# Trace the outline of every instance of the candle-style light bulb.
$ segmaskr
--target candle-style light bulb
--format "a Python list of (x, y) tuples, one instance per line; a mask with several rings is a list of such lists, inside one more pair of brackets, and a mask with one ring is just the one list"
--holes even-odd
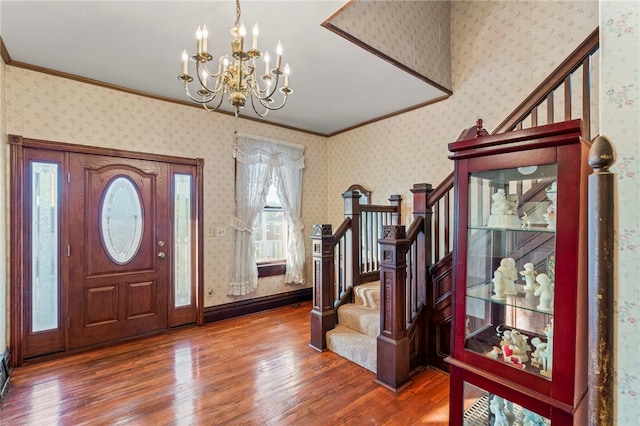
[(240, 46), (240, 50), (243, 51), (244, 51), (244, 41), (246, 34), (246, 28), (243, 23), (242, 23), (239, 29)]
[(281, 42), (279, 41), (277, 45), (277, 49), (276, 50), (277, 54), (276, 65), (276, 69), (279, 69), (281, 64), (281, 60), (283, 51), (283, 48)]
[(284, 87), (288, 87), (289, 86), (289, 82), (290, 68), (288, 64), (289, 63), (286, 63), (284, 68), (285, 78), (284, 83)]
[(199, 26), (198, 25), (196, 32), (196, 39), (197, 45), (196, 52), (199, 56), (202, 52), (202, 28)]
[(229, 64), (229, 60), (228, 57), (225, 56), (223, 60), (223, 72), (226, 72), (228, 68)]
[(257, 50), (257, 46), (259, 31), (258, 24), (256, 23), (253, 28), (252, 32), (253, 38), (252, 48), (253, 50)]
[(184, 49), (182, 53), (183, 72), (181, 72), (185, 75), (189, 74), (188, 73), (188, 60), (189, 58), (186, 49)]
[(207, 51), (208, 31), (205, 23), (202, 28), (202, 50), (205, 54)]
[(269, 67), (270, 57), (268, 51), (266, 51), (264, 56), (265, 68), (265, 75), (268, 75), (269, 73)]

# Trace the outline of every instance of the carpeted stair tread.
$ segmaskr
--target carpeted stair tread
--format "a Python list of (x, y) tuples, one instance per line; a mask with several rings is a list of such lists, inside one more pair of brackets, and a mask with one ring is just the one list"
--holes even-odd
[(375, 373), (377, 362), (377, 339), (367, 335), (363, 334), (341, 325), (337, 325), (335, 329), (328, 331), (326, 335), (328, 349), (337, 354)]
[(338, 307), (338, 321), (340, 325), (369, 336), (376, 339), (379, 334), (380, 326), (380, 313), (378, 309), (369, 308), (359, 304), (346, 304)]
[(373, 282), (359, 285), (354, 288), (355, 300), (355, 304), (363, 305), (370, 308), (379, 309), (380, 305), (380, 281)]

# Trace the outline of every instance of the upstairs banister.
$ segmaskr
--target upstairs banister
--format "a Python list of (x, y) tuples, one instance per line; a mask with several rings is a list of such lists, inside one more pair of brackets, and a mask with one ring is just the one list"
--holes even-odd
[(581, 67), (583, 84), (582, 91), (582, 119), (584, 120), (583, 137), (590, 140), (590, 120), (591, 116), (590, 93), (590, 74), (589, 66), (590, 58), (599, 49), (599, 28), (596, 28), (545, 80), (501, 123), (496, 127), (492, 134), (498, 134), (521, 129), (524, 120), (531, 115), (531, 128), (539, 125), (537, 108), (546, 102), (547, 104), (546, 124), (554, 123), (555, 104), (556, 98), (554, 94), (559, 87), (564, 85), (563, 91), (564, 105), (564, 121), (572, 119), (571, 84), (571, 75)]

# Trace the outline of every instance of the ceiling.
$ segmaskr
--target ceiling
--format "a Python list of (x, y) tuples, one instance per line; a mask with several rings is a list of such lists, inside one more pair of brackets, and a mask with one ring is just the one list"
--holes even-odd
[[(235, 21), (235, 4), (231, 1), (20, 1), (1, 0), (0, 5), (0, 34), (10, 57), (9, 64), (35, 68), (42, 68), (102, 82), (136, 92), (183, 102), (187, 100), (182, 83), (176, 78), (181, 72), (181, 52), (185, 48), (190, 52), (195, 51), (195, 28), (205, 23), (209, 30), (209, 50), (215, 57), (228, 53), (231, 39), (229, 32)], [(283, 109), (269, 112), (265, 121), (323, 135), (330, 135), (358, 125), (441, 97), (444, 93), (320, 25), (345, 5), (346, 1), (267, 1), (258, 1), (241, 1), (242, 19), (249, 31), (257, 21), (260, 27), (259, 50), (269, 50), (273, 58), (278, 39), (284, 46), (283, 64), (289, 62), (291, 69), (290, 85), (294, 92)], [(256, 117), (248, 104), (240, 115)]]

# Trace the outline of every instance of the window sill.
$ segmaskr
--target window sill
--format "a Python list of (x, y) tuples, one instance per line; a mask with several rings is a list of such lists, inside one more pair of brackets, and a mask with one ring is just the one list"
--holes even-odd
[(280, 275), (284, 275), (286, 271), (286, 263), (263, 263), (257, 265), (258, 269), (258, 278), (260, 278)]

